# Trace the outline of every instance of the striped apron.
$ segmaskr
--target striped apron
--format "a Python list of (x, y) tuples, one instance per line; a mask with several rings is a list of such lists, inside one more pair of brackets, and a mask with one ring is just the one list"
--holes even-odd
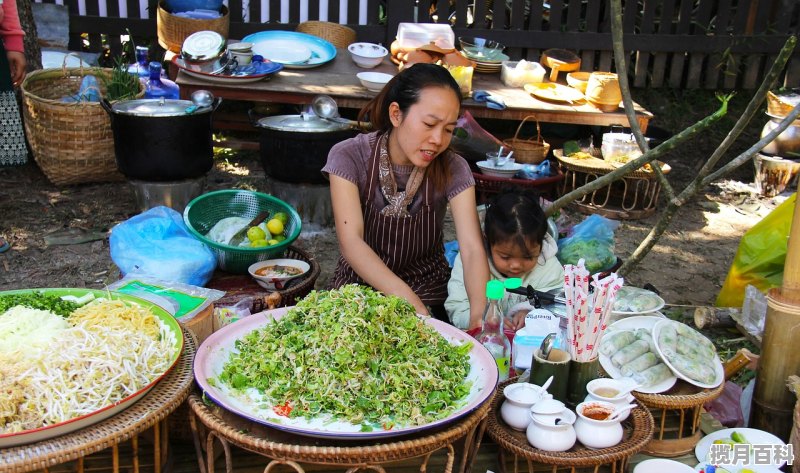
[[(447, 295), (447, 285), (450, 275), (450, 271), (444, 255), (442, 220), (437, 218), (433, 191), (429, 178), (424, 180), (424, 189), (419, 190), (423, 195), (422, 207), (414, 215), (403, 217), (394, 217), (381, 214), (381, 208), (377, 208), (373, 202), (373, 192), (380, 186), (378, 169), (380, 152), (377, 143), (373, 148), (367, 171), (370, 177), (366, 188), (362, 190), (361, 199), (364, 203), (364, 240), (390, 269), (411, 287), (415, 294), (427, 305), (436, 305), (443, 304)], [(355, 272), (341, 255), (331, 283), (333, 288), (352, 283), (366, 284)]]

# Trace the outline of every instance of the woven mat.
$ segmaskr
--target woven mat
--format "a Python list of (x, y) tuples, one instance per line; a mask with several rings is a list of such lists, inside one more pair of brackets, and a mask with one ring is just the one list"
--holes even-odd
[(184, 350), (174, 367), (152, 390), (130, 407), (108, 419), (76, 431), (54, 438), (26, 445), (0, 449), (0, 471), (7, 473), (26, 472), (42, 469), (83, 457), (126, 441), (163, 420), (185, 400), (189, 393), (193, 380), (192, 366), (197, 347), (196, 337), (189, 331), (184, 329)]
[[(616, 163), (595, 157), (583, 159), (579, 159), (563, 156), (563, 150), (553, 150), (554, 155), (560, 163), (568, 169), (587, 173), (598, 174), (607, 174), (621, 167), (624, 163)], [(655, 174), (650, 171), (646, 171), (641, 168), (640, 169), (626, 174), (625, 177), (632, 177), (646, 179), (655, 179)], [(662, 170), (667, 175), (671, 170), (671, 166), (666, 163), (659, 162)]]

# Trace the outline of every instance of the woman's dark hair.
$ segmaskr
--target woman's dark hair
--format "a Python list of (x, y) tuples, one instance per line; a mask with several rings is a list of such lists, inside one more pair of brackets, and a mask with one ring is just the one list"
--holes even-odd
[[(396, 102), (405, 117), (409, 109), (419, 101), (422, 90), (429, 87), (451, 88), (458, 101), (460, 107), (462, 97), (459, 86), (448, 70), (436, 64), (418, 63), (404, 69), (390, 80), (373, 100), (360, 110), (358, 120), (362, 122), (371, 122), (372, 129), (384, 132), (390, 131), (393, 127), (389, 116), (389, 107), (391, 103)], [(445, 188), (450, 174), (446, 159), (435, 159), (428, 168), (426, 172), (436, 188), (441, 190)]]
[(534, 192), (522, 190), (509, 190), (497, 194), (491, 201), (486, 211), (484, 221), (484, 232), (490, 249), (495, 244), (512, 240), (523, 248), (527, 248), (529, 244), (535, 242), (541, 246), (547, 231), (547, 219), (539, 203), (539, 196)]

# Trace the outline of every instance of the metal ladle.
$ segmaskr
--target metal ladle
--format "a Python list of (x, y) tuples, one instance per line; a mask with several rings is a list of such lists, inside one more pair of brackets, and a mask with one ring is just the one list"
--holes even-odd
[(314, 114), (322, 119), (334, 122), (346, 124), (352, 127), (358, 127), (359, 123), (356, 121), (346, 119), (339, 116), (338, 107), (337, 103), (332, 97), (325, 95), (319, 95), (314, 97), (311, 104)]
[(211, 107), (214, 101), (214, 95), (210, 91), (206, 90), (195, 90), (191, 95), (191, 101), (194, 104), (186, 108), (185, 113), (187, 114), (191, 114), (208, 107)]

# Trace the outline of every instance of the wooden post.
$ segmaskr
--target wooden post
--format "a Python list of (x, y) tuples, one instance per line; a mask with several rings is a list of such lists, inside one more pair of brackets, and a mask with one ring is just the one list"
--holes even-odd
[(800, 352), (795, 346), (800, 335), (800, 266), (800, 212), (796, 201), (784, 267), (783, 287), (769, 290), (768, 298), (768, 308), (762, 345), (762, 355), (758, 366), (751, 420), (752, 427), (768, 431), (788, 442), (792, 426), (792, 415), (796, 398), (786, 386), (788, 376), (800, 374)]

